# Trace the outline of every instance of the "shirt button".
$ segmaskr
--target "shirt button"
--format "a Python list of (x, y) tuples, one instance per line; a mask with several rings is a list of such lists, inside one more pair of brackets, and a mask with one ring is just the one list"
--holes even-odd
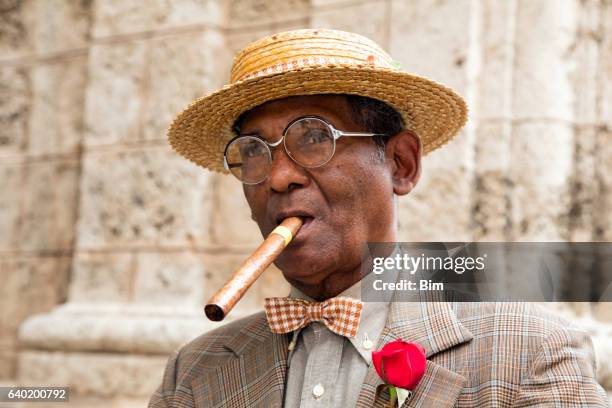
[(324, 393), (325, 390), (323, 386), (319, 383), (313, 387), (313, 395), (317, 398), (321, 397)]
[(367, 350), (370, 350), (373, 346), (374, 345), (372, 341), (368, 338), (367, 334), (365, 334), (363, 343), (362, 344), (363, 348)]

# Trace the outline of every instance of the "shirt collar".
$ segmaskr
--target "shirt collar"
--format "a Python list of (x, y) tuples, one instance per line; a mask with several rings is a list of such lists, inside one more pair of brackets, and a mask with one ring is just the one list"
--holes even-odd
[[(375, 302), (363, 301), (363, 306), (359, 326), (355, 338), (347, 338), (366, 363), (370, 365), (372, 361), (372, 353), (385, 326), (389, 309), (390, 297), (381, 302)], [(363, 278), (342, 292), (336, 297), (349, 297), (354, 299), (361, 300), (362, 296), (362, 287), (371, 287), (373, 280), (377, 279), (377, 275), (370, 273)], [(293, 286), (291, 286), (289, 297), (307, 300), (312, 302), (316, 301)]]

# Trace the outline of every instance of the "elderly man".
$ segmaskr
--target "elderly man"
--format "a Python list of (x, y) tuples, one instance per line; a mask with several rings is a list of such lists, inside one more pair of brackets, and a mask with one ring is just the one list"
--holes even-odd
[[(261, 312), (206, 333), (178, 351), (169, 360), (161, 386), (153, 396), (149, 407), (383, 407), (393, 398), (372, 364), (372, 352), (397, 339), (421, 344), (427, 359), (424, 374), (403, 406), (433, 407), (606, 406), (605, 394), (595, 380), (594, 358), (590, 339), (584, 333), (526, 303), (359, 302), (362, 277), (362, 249), (365, 242), (395, 242), (397, 218), (394, 196), (408, 194), (419, 180), (421, 156), (446, 143), (465, 123), (467, 110), (463, 101), (454, 91), (429, 80), (401, 71), (390, 57), (372, 41), (354, 34), (330, 30), (300, 30), (273, 35), (247, 46), (234, 60), (230, 85), (191, 104), (171, 125), (168, 136), (174, 149), (198, 165), (217, 171), (230, 171), (242, 184), (253, 218), (265, 237), (287, 216), (300, 216), (305, 223), (275, 263), (291, 286), (289, 297), (266, 303), (266, 313)], [(290, 304), (298, 299), (323, 309), (344, 298), (359, 305), (358, 325), (343, 331), (329, 319), (308, 315), (303, 324), (284, 330), (269, 317), (290, 309), (272, 310), (276, 304)]]

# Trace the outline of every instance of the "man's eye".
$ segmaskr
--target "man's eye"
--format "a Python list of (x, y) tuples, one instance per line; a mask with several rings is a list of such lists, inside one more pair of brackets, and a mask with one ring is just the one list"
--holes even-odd
[(322, 130), (309, 130), (302, 136), (301, 140), (301, 144), (303, 145), (323, 143), (329, 138), (326, 132)]
[(265, 154), (264, 148), (258, 143), (250, 143), (252, 144), (245, 145), (242, 147), (241, 152), (242, 157), (247, 158), (253, 158), (258, 157), (264, 154)]

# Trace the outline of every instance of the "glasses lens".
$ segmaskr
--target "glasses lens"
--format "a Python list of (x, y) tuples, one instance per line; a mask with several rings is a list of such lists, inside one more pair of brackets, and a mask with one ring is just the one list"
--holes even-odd
[(264, 180), (267, 176), (269, 171), (271, 160), (270, 151), (266, 144), (261, 140), (252, 136), (244, 136), (234, 140), (228, 146), (226, 150), (226, 158), (228, 166), (234, 176), (244, 183), (249, 184), (255, 184)]
[(327, 124), (320, 119), (312, 118), (304, 118), (293, 123), (286, 132), (285, 143), (288, 153), (296, 162), (305, 167), (316, 167), (327, 163), (333, 154), (334, 148), (334, 140), (331, 130)]

